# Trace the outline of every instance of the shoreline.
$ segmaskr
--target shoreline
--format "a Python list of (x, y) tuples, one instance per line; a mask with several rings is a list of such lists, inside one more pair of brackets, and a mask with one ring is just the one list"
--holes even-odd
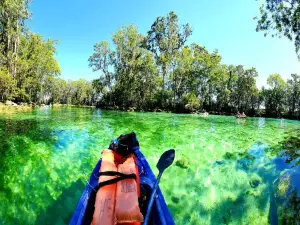
[[(134, 108), (129, 108), (129, 109), (117, 107), (102, 106), (104, 107), (95, 107), (98, 109), (108, 110), (124, 112), (150, 112), (163, 113), (182, 114), (187, 114), (204, 115), (205, 112), (196, 111), (194, 112), (174, 111), (170, 110), (155, 109), (151, 110), (138, 110)], [(300, 116), (295, 116), (283, 115), (280, 117), (278, 117), (266, 114), (251, 114), (244, 118), (235, 118), (237, 119), (257, 118), (261, 117), (262, 118), (282, 119), (296, 120), (300, 120)], [(237, 115), (234, 113), (220, 112), (212, 111), (208, 111), (208, 116), (210, 115), (229, 116), (233, 116), (235, 117)]]
[[(131, 107), (128, 108), (120, 107), (102, 106), (102, 107), (82, 105), (62, 104), (56, 104), (58, 103), (52, 104), (46, 105), (46, 104), (24, 103), (19, 103), (19, 104), (9, 101), (8, 103), (4, 103), (0, 102), (0, 112), (13, 110), (16, 111), (28, 111), (33, 110), (37, 108), (48, 107), (54, 108), (65, 107), (90, 108), (100, 109), (104, 110), (108, 110), (124, 112), (151, 112), (162, 113), (185, 114), (192, 114), (201, 115), (205, 117), (204, 112), (199, 111), (189, 112), (182, 111), (166, 110), (161, 109), (157, 108), (156, 109), (140, 110), (135, 109), (137, 108)], [(266, 114), (253, 114), (251, 115), (247, 115), (248, 118), (257, 118), (259, 117), (266, 118), (281, 119), (300, 120), (300, 116), (296, 116), (282, 115), (280, 117)], [(209, 111), (208, 113), (209, 115), (232, 116), (236, 116), (236, 114), (234, 113), (223, 112)], [(245, 118), (239, 118), (242, 119), (247, 119)]]
[(44, 104), (26, 103), (21, 103), (17, 104), (13, 102), (8, 103), (10, 104), (0, 102), (0, 112), (3, 111), (7, 111), (11, 110), (18, 111), (28, 111), (33, 110), (38, 108), (49, 107), (53, 108), (66, 107), (70, 107), (87, 108), (97, 108), (94, 106), (81, 105), (63, 104), (48, 104), (50, 105)]

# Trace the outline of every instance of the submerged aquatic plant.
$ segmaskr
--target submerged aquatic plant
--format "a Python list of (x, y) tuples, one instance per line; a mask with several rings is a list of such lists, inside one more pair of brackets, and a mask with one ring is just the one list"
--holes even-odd
[(275, 182), (274, 188), (276, 193), (276, 201), (278, 209), (279, 220), (281, 224), (285, 224), (298, 225), (300, 220), (300, 167), (297, 168), (289, 169), (282, 172), (279, 178)]
[(281, 144), (283, 149), (281, 153), (281, 156), (286, 156), (287, 158), (286, 162), (289, 163), (294, 162), (293, 167), (300, 165), (300, 129), (293, 129), (293, 130), (289, 132), (287, 136)]
[[(123, 133), (135, 131), (139, 139), (141, 149), (154, 171), (159, 156), (165, 149), (176, 148), (179, 156), (177, 166), (172, 166), (164, 176), (160, 186), (176, 224), (268, 224), (270, 201), (269, 195), (270, 185), (278, 175), (273, 159), (282, 149), (281, 141), (287, 136), (284, 131), (298, 128), (300, 123), (296, 121), (285, 121), (284, 129), (281, 129), (279, 120), (265, 118), (263, 127), (259, 124), (261, 119), (250, 118), (243, 124), (237, 123), (235, 117), (211, 116), (205, 119), (197, 115), (186, 115), (162, 113), (130, 113), (77, 108), (61, 108), (63, 107), (12, 114), (0, 114), (0, 224), (67, 224), (83, 190), (85, 182), (99, 158), (101, 150), (107, 147), (111, 140)], [(267, 146), (278, 146), (278, 152), (266, 153)], [(179, 166), (188, 167), (184, 169)]]

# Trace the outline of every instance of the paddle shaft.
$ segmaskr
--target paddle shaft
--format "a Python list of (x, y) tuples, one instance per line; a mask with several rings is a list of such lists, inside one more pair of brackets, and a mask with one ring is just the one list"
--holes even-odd
[(148, 204), (147, 211), (143, 225), (147, 225), (149, 221), (151, 211), (152, 207), (155, 197), (159, 182), (160, 182), (160, 179), (162, 175), (163, 171), (161, 172), (159, 172), (158, 176), (152, 191), (150, 199)]

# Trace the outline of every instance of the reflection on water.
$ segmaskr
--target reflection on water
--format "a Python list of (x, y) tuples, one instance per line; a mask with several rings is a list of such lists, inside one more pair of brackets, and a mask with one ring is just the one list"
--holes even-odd
[(260, 129), (264, 129), (265, 125), (265, 118), (262, 117), (258, 119), (258, 128)]
[(55, 108), (43, 107), (31, 112), (0, 115), (0, 224), (68, 224), (70, 218), (83, 189), (87, 178), (99, 158), (101, 149), (106, 148), (111, 139), (121, 134), (133, 131), (137, 133), (143, 152), (156, 173), (155, 165), (161, 153), (166, 149), (175, 148), (177, 152), (175, 164), (166, 171), (160, 185), (165, 195), (165, 198), (177, 224), (276, 224), (280, 223), (293, 224), (299, 219), (299, 167), (300, 141), (299, 122), (295, 121), (258, 118), (237, 119), (233, 117), (211, 116), (205, 118), (195, 115), (181, 115), (158, 113), (127, 113), (78, 108)]

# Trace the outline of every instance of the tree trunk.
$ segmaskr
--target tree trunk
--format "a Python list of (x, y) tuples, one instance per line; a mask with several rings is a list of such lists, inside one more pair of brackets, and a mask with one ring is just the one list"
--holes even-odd
[(164, 92), (165, 87), (165, 83), (166, 69), (166, 65), (163, 65), (162, 69), (163, 71), (163, 75), (162, 73), (163, 77), (162, 89)]
[(173, 106), (175, 110), (175, 106), (176, 92), (176, 80), (175, 75), (174, 73), (173, 80), (174, 91), (174, 95), (173, 99), (174, 97), (173, 104)]
[(164, 63), (162, 69), (163, 75), (162, 73), (163, 77), (162, 89), (161, 98), (161, 108), (164, 104), (164, 98), (165, 84), (166, 69), (166, 65)]
[(295, 97), (296, 93), (294, 91), (293, 95), (292, 108), (291, 115), (293, 115), (295, 110), (296, 97), (295, 99)]

